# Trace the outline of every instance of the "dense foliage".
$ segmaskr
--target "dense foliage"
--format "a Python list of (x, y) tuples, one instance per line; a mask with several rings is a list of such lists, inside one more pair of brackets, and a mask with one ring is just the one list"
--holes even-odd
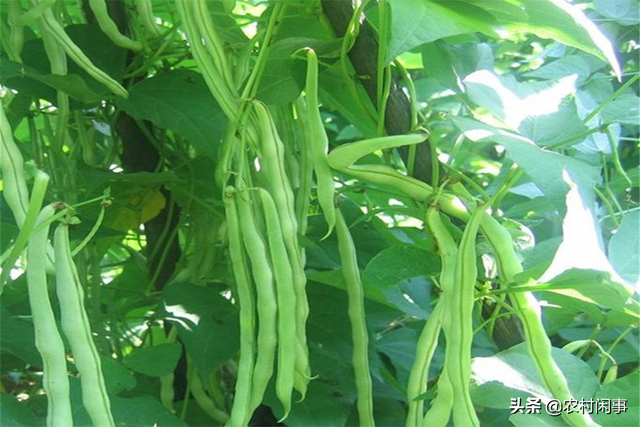
[[(377, 0), (315, 0), (0, 0), (1, 201), (0, 208), (0, 426), (211, 426), (215, 425), (378, 426), (637, 426), (640, 422), (639, 324), (640, 314), (640, 188), (639, 8), (637, 0), (511, 0)], [(574, 410), (549, 415), (553, 400), (577, 402)]]

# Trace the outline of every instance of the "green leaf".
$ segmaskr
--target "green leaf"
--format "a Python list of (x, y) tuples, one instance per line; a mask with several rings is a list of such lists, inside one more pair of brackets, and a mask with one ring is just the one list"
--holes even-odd
[(466, 137), (475, 142), (491, 141), (503, 145), (506, 149), (506, 155), (521, 167), (534, 183), (545, 195), (560, 213), (564, 213), (566, 209), (565, 199), (570, 187), (565, 180), (566, 173), (581, 190), (585, 206), (593, 206), (596, 198), (592, 192), (599, 173), (596, 168), (579, 160), (556, 153), (544, 150), (534, 144), (531, 140), (507, 131), (503, 130), (466, 118), (453, 118), (454, 124), (464, 133)]
[(0, 307), (0, 323), (2, 326), (2, 332), (0, 335), (0, 347), (3, 352), (7, 352), (34, 366), (42, 366), (42, 360), (40, 355), (35, 346), (35, 335), (34, 328), (32, 323), (17, 316), (12, 316), (10, 312), (3, 307)]
[[(320, 71), (320, 76), (319, 74), (321, 99), (330, 107), (337, 110), (366, 137), (374, 137), (377, 131), (376, 122), (373, 118), (375, 114), (375, 109), (367, 93), (361, 85), (356, 86), (357, 97), (352, 96), (347, 81), (351, 77), (344, 74), (341, 61), (339, 61), (329, 67)], [(357, 102), (358, 98), (362, 102)]]
[(123, 364), (134, 371), (152, 377), (160, 377), (172, 373), (175, 369), (182, 353), (182, 346), (178, 343), (169, 343), (150, 347), (139, 348), (135, 349), (122, 360)]
[[(511, 398), (522, 397), (526, 403), (526, 397), (530, 396), (540, 398), (544, 404), (553, 398), (541, 380), (536, 367), (528, 352), (526, 343), (523, 343), (489, 357), (477, 357), (472, 360), (472, 381), (476, 384), (472, 389), (472, 397), (475, 404), (489, 407), (506, 409), (510, 407)], [(556, 348), (552, 348), (552, 355), (561, 370), (568, 379), (569, 383), (569, 388), (574, 398), (591, 398), (599, 387), (598, 381), (589, 365), (574, 355)]]
[(218, 364), (234, 356), (239, 348), (239, 336), (238, 313), (228, 300), (211, 287), (198, 286), (186, 283), (176, 283), (166, 288), (163, 293), (163, 303), (168, 320), (178, 327), (179, 336), (196, 365), (201, 375), (205, 377), (215, 369)]
[(13, 396), (3, 392), (0, 395), (0, 425), (6, 427), (41, 426), (41, 423), (29, 409), (25, 403), (21, 403)]
[(594, 0), (593, 3), (596, 11), (605, 17), (613, 19), (619, 24), (623, 26), (637, 25), (640, 21), (640, 8), (637, 0)]
[(211, 94), (202, 76), (194, 71), (182, 69), (165, 73), (140, 81), (131, 88), (129, 98), (117, 100), (117, 106), (135, 118), (141, 120), (148, 120), (160, 127), (168, 129), (187, 139), (201, 152), (213, 158), (217, 158), (217, 151), (228, 120)]
[(461, 2), (448, 2), (428, 0), (389, 0), (391, 11), (390, 38), (388, 42), (386, 58), (387, 64), (401, 54), (423, 44), (451, 36), (479, 31), (489, 35), (497, 35), (490, 26), (495, 22), (492, 15), (473, 5)]
[(618, 399), (624, 399), (626, 407), (625, 411), (613, 410), (609, 414), (604, 411), (600, 411), (594, 415), (594, 420), (602, 425), (614, 427), (623, 427), (640, 425), (640, 399), (639, 395), (640, 391), (640, 376), (637, 371), (626, 376), (604, 385), (601, 388), (596, 394), (595, 398), (600, 400), (611, 399), (612, 407)]
[(319, 56), (331, 56), (340, 51), (340, 40), (327, 41), (300, 37), (292, 37), (275, 42), (269, 51), (264, 70), (256, 96), (266, 104), (281, 104), (295, 100), (301, 92), (304, 85), (306, 62), (301, 55), (294, 55), (295, 52), (304, 47), (309, 47), (315, 50)]
[(629, 125), (636, 126), (640, 123), (640, 99), (637, 95), (629, 93), (621, 96), (606, 106), (600, 113), (600, 117), (604, 123), (616, 122)]
[(431, 252), (426, 251), (415, 246), (404, 245), (389, 248), (382, 251), (369, 262), (362, 275), (363, 284), (367, 290), (385, 295), (387, 300), (406, 313), (417, 317), (426, 318), (427, 314), (421, 305), (426, 306), (430, 298), (429, 293), (431, 288), (426, 278), (439, 273), (440, 269), (440, 260), (438, 256)]
[(136, 380), (132, 374), (119, 362), (111, 358), (101, 357), (101, 362), (102, 370), (105, 380), (107, 391), (110, 395), (119, 393), (125, 390), (132, 390), (136, 385)]
[[(584, 132), (587, 128), (578, 116), (575, 101), (565, 99), (576, 93), (576, 79), (575, 75), (566, 76), (557, 81), (535, 82), (518, 82), (513, 75), (505, 75), (501, 76), (489, 71), (481, 70), (467, 76), (464, 80), (467, 96), (474, 102), (480, 106), (485, 108), (511, 128), (540, 145), (548, 145), (569, 139)], [(573, 143), (580, 143), (579, 138)]]
[(640, 279), (640, 211), (636, 210), (626, 214), (619, 228), (609, 242), (608, 251), (611, 263), (620, 276), (629, 282), (638, 286)]
[[(494, 13), (496, 8), (496, 2), (492, 0), (470, 0), (475, 4), (488, 10), (494, 14), (503, 28), (516, 33), (530, 32), (542, 38), (554, 40), (569, 46), (577, 48), (608, 61), (616, 75), (620, 77), (620, 68), (610, 41), (584, 13), (577, 5), (568, 3), (564, 0), (515, 0), (510, 2), (509, 9), (516, 5), (521, 8), (524, 14)], [(500, 7), (507, 2), (499, 2)]]

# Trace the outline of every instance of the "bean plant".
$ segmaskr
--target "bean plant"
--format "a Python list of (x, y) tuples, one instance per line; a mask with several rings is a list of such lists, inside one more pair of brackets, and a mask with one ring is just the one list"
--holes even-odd
[(637, 426), (640, 422), (639, 372), (640, 262), (638, 43), (639, 8), (635, 0), (514, 0), (510, 2), (413, 0), (0, 0), (0, 237), (0, 425), (5, 426), (424, 426)]

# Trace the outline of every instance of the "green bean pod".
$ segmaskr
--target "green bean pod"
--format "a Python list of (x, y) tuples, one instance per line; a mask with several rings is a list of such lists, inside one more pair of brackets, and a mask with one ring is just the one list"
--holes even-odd
[(10, 41), (13, 48), (13, 52), (17, 57), (19, 63), (20, 61), (20, 57), (24, 44), (24, 25), (19, 23), (19, 19), (22, 13), (22, 9), (19, 1), (8, 1), (8, 16), (11, 29), (10, 34)]
[(436, 305), (424, 327), (417, 342), (415, 359), (408, 379), (407, 390), (408, 412), (406, 422), (406, 427), (416, 427), (422, 424), (424, 400), (417, 398), (427, 391), (427, 383), (429, 370), (432, 358), (438, 343), (438, 339), (441, 329), (442, 321), (442, 310), (443, 304), (440, 300)]
[(120, 32), (116, 24), (110, 16), (107, 7), (105, 0), (88, 0), (88, 4), (92, 11), (100, 28), (109, 39), (119, 46), (129, 50), (138, 51), (142, 50), (142, 44), (138, 41), (133, 40)]
[(3, 178), (3, 195), (14, 216), (15, 220), (19, 227), (23, 225), (29, 204), (29, 196), (24, 173), (24, 161), (21, 153), (14, 141), (12, 131), (2, 105), (2, 100), (0, 97), (0, 168)]
[(455, 319), (450, 322), (451, 334), (447, 336), (447, 351), (445, 355), (445, 364), (449, 380), (452, 386), (454, 395), (453, 416), (454, 426), (479, 426), (479, 421), (471, 400), (469, 388), (471, 373), (471, 350), (473, 338), (473, 311), (475, 284), (477, 277), (477, 271), (475, 242), (480, 223), (483, 218), (483, 208), (478, 208), (472, 215), (466, 227), (461, 240), (455, 266), (454, 287), (451, 310), (449, 316)]
[(328, 140), (321, 117), (319, 109), (318, 92), (318, 62), (316, 54), (312, 49), (307, 49), (307, 63), (306, 85), (305, 89), (307, 101), (307, 110), (308, 128), (310, 133), (309, 140), (311, 147), (313, 166), (316, 175), (317, 187), (318, 201), (328, 225), (328, 230), (325, 237), (330, 235), (335, 225), (335, 211), (334, 198), (335, 190), (332, 172), (327, 161), (328, 145)]
[(99, 355), (92, 338), (90, 325), (84, 305), (84, 293), (75, 268), (69, 247), (69, 232), (67, 224), (59, 224), (54, 234), (54, 246), (56, 262), (56, 288), (61, 312), (62, 328), (71, 348), (75, 364), (80, 375), (83, 403), (95, 427), (111, 427), (115, 426), (111, 412), (109, 396), (106, 389)]
[[(456, 243), (443, 222), (437, 208), (432, 207), (427, 210), (426, 222), (430, 232), (436, 243), (442, 266), (440, 280), (443, 291), (438, 302), (442, 304), (442, 325), (447, 342), (455, 340), (452, 324), (461, 321), (455, 310), (454, 301), (456, 260), (458, 255), (458, 249)], [(452, 351), (452, 347), (447, 347), (445, 353), (445, 363), (438, 382), (437, 394), (422, 421), (421, 425), (428, 427), (446, 427), (451, 415), (454, 399), (453, 389), (449, 379), (447, 363), (455, 358), (447, 358), (447, 354)]]
[(151, 0), (134, 0), (134, 4), (140, 20), (145, 30), (153, 37), (159, 37), (162, 35), (158, 25), (154, 22), (154, 18)]
[(254, 308), (254, 299), (248, 272), (247, 264), (244, 253), (238, 211), (235, 200), (237, 196), (234, 187), (227, 187), (223, 196), (227, 223), (229, 246), (229, 253), (237, 290), (237, 300), (240, 310), (240, 353), (233, 405), (227, 426), (234, 427), (242, 427), (248, 425), (251, 414), (249, 408), (252, 391), (252, 380), (254, 368), (255, 339), (254, 334), (255, 319)]
[(270, 194), (265, 189), (260, 189), (259, 193), (263, 208), (269, 246), (270, 257), (274, 272), (277, 291), (278, 317), (278, 359), (277, 364), (278, 368), (276, 382), (276, 394), (283, 406), (285, 415), (282, 419), (286, 418), (290, 410), (295, 370), (296, 342), (297, 344), (295, 310), (291, 309), (295, 306), (295, 291), (293, 287), (293, 274), (283, 238), (282, 229), (275, 204)]
[[(528, 351), (545, 385), (553, 397), (561, 402), (573, 399), (566, 378), (552, 357), (552, 346), (541, 320), (541, 308), (535, 296), (530, 292), (513, 292), (508, 295), (523, 325)], [(514, 249), (512, 238), (508, 231), (491, 216), (486, 215), (482, 224), (484, 233), (495, 254), (500, 274), (504, 282), (510, 283), (514, 282), (514, 276), (522, 271), (522, 266)], [(593, 427), (599, 425), (593, 421), (589, 415), (579, 412), (570, 412), (562, 411), (562, 417), (571, 425), (577, 427)]]
[(252, 392), (249, 406), (251, 411), (258, 407), (262, 400), (269, 381), (273, 375), (277, 337), (277, 328), (276, 324), (277, 310), (273, 273), (268, 260), (268, 253), (262, 236), (256, 224), (256, 220), (250, 202), (242, 198), (247, 197), (250, 201), (250, 192), (237, 193), (236, 202), (238, 207), (239, 221), (245, 249), (250, 261), (257, 294), (257, 307), (259, 326), (257, 341), (257, 356), (253, 375)]
[(356, 401), (360, 427), (370, 427), (375, 425), (373, 414), (372, 382), (369, 369), (368, 346), (368, 334), (364, 304), (364, 294), (357, 261), (355, 246), (344, 218), (340, 210), (336, 208), (336, 232), (338, 240), (338, 247), (342, 265), (342, 269), (348, 296), (348, 312), (351, 324), (353, 348), (352, 361), (354, 368), (357, 396)]
[[(43, 360), (43, 385), (47, 398), (47, 416), (46, 423), (47, 427), (72, 427), (73, 425), (66, 357), (64, 345), (58, 329), (49, 297), (49, 292), (47, 284), (46, 265), (49, 224), (31, 236), (27, 252), (27, 267), (26, 271), (29, 299), (35, 331), (36, 346)], [(55, 213), (54, 205), (48, 205), (42, 209), (35, 224), (40, 224), (50, 219)]]
[[(76, 45), (66, 33), (61, 25), (56, 19), (51, 10), (46, 10), (41, 17), (43, 24), (46, 29), (64, 49), (67, 55), (79, 66), (98, 82), (103, 84), (115, 94), (124, 98), (128, 98), (128, 93), (121, 84), (116, 81), (106, 73), (94, 65), (93, 63), (80, 48)], [(37, 4), (36, 0), (32, 0), (32, 3)]]
[[(34, 7), (31, 8), (19, 16), (17, 19), (13, 20), (12, 25), (24, 26), (28, 25), (33, 21), (41, 17), (44, 12), (49, 9), (55, 4), (57, 0), (40, 0), (39, 4), (34, 3)], [(9, 3), (15, 3), (19, 4), (19, 1), (12, 1)]]
[[(309, 311), (305, 288), (306, 280), (301, 252), (301, 247), (298, 241), (298, 226), (295, 213), (295, 205), (293, 193), (286, 171), (284, 159), (284, 147), (269, 113), (265, 105), (257, 101), (253, 102), (257, 119), (257, 125), (260, 130), (261, 138), (261, 160), (267, 183), (277, 209), (287, 253), (292, 266), (293, 278), (296, 300), (296, 331), (301, 351), (297, 351), (296, 364), (297, 370), (309, 380), (310, 372), (306, 335), (306, 322)], [(299, 390), (303, 395), (305, 390)]]
[(195, 1), (176, 1), (176, 6), (185, 26), (187, 36), (189, 41), (192, 54), (201, 71), (206, 83), (214, 97), (230, 120), (235, 120), (239, 111), (239, 103), (236, 97), (235, 88), (227, 85), (224, 78), (219, 71), (214, 65), (215, 59), (210, 56), (210, 52), (205, 47), (202, 42), (206, 29), (202, 27), (202, 20), (198, 18), (198, 12), (195, 8)]
[(202, 381), (195, 367), (191, 366), (188, 368), (189, 374), (188, 372), (189, 389), (199, 407), (210, 417), (217, 422), (222, 424), (229, 421), (229, 415), (217, 407), (215, 403), (207, 394), (204, 389)]
[(378, 150), (400, 147), (401, 146), (418, 144), (424, 141), (427, 136), (423, 134), (411, 134), (407, 135), (398, 135), (374, 138), (364, 140), (352, 143), (343, 144), (331, 151), (328, 156), (328, 161), (330, 166), (335, 169), (340, 170), (348, 169), (358, 160), (368, 154)]

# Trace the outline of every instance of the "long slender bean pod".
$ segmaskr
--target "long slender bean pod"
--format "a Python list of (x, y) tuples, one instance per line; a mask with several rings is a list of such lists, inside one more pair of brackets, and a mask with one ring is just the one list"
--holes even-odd
[(368, 348), (368, 334), (364, 304), (364, 294), (358, 266), (355, 247), (347, 224), (340, 210), (336, 208), (336, 232), (338, 240), (338, 245), (348, 297), (348, 310), (352, 332), (353, 351), (352, 360), (354, 368), (357, 396), (356, 401), (360, 427), (368, 427), (375, 425), (373, 414), (372, 382), (369, 369)]
[[(41, 17), (44, 12), (49, 9), (55, 4), (57, 0), (42, 0), (37, 4), (36, 4), (13, 21), (12, 25), (24, 26), (28, 25), (33, 21)], [(18, 1), (12, 1), (9, 3), (21, 3)]]
[[(451, 326), (453, 322), (460, 321), (455, 315), (452, 307), (454, 292), (455, 269), (458, 250), (456, 243), (441, 219), (438, 208), (432, 207), (427, 210), (426, 223), (436, 243), (442, 266), (440, 280), (443, 291), (440, 297), (440, 302), (443, 303), (442, 324), (447, 340), (455, 338), (449, 338), (453, 333)], [(445, 360), (445, 365), (440, 375), (438, 382), (437, 394), (422, 421), (421, 425), (431, 427), (446, 427), (451, 415), (454, 399), (453, 389), (449, 379), (448, 370), (446, 366), (447, 360)], [(448, 347), (444, 353), (452, 350)]]
[(140, 20), (145, 30), (153, 37), (161, 37), (161, 32), (157, 25), (154, 21), (154, 18), (151, 0), (134, 0), (134, 4)]
[[(573, 398), (569, 389), (566, 378), (552, 357), (552, 345), (542, 323), (540, 306), (534, 295), (530, 292), (513, 292), (508, 295), (523, 325), (528, 350), (545, 385), (555, 399), (563, 402)], [(504, 282), (510, 283), (514, 281), (514, 276), (522, 271), (522, 266), (515, 252), (511, 236), (508, 231), (493, 218), (487, 215), (483, 225), (483, 231), (496, 256), (499, 271)], [(562, 411), (563, 418), (571, 425), (576, 427), (589, 426), (598, 426), (589, 415), (579, 412), (572, 412)]]
[[(79, 66), (83, 69), (98, 82), (103, 84), (115, 94), (124, 98), (128, 97), (128, 92), (115, 80), (106, 73), (94, 65), (93, 63), (80, 48), (76, 45), (66, 33), (61, 25), (55, 18), (51, 10), (46, 10), (43, 14), (41, 18), (44, 26), (64, 49), (67, 55)], [(37, 4), (36, 0), (32, 0), (32, 3)]]
[[(62, 47), (48, 29), (39, 21), (41, 33), (46, 55), (49, 60), (52, 74), (63, 76), (67, 74), (67, 55)], [(57, 90), (57, 116), (55, 134), (58, 144), (62, 144), (67, 129), (67, 125), (70, 107), (69, 102), (69, 95), (61, 90)]]
[(253, 377), (252, 391), (250, 403), (251, 410), (255, 409), (261, 402), (268, 384), (273, 374), (277, 339), (277, 328), (276, 323), (277, 309), (272, 268), (268, 260), (268, 253), (262, 236), (256, 225), (256, 221), (251, 204), (244, 197), (250, 198), (250, 193), (246, 192), (237, 194), (236, 201), (238, 207), (239, 219), (245, 249), (249, 257), (256, 288), (259, 326), (257, 341), (257, 354)]
[(24, 45), (24, 26), (18, 22), (22, 13), (22, 9), (19, 1), (8, 1), (8, 13), (9, 23), (11, 28), (10, 37), (11, 44), (14, 52), (17, 57), (16, 59), (19, 59), (21, 53)]
[(110, 16), (108, 10), (107, 5), (105, 0), (88, 0), (89, 6), (93, 12), (97, 22), (100, 28), (109, 39), (119, 46), (129, 50), (138, 51), (142, 49), (142, 44), (138, 41), (133, 40), (120, 32), (116, 24)]
[(427, 391), (427, 382), (429, 370), (432, 358), (438, 343), (438, 338), (441, 330), (442, 320), (442, 309), (443, 305), (442, 300), (437, 303), (428, 320), (423, 328), (417, 343), (416, 350), (416, 356), (409, 377), (407, 388), (408, 412), (406, 423), (407, 427), (416, 427), (422, 424), (424, 400), (417, 398)]
[[(261, 136), (261, 157), (267, 182), (279, 216), (286, 248), (292, 266), (294, 287), (296, 294), (296, 331), (302, 353), (297, 350), (296, 364), (298, 371), (309, 379), (310, 373), (306, 340), (306, 322), (309, 311), (305, 288), (306, 280), (300, 246), (297, 235), (298, 226), (295, 214), (295, 205), (293, 193), (286, 171), (284, 159), (284, 147), (269, 113), (265, 105), (256, 101), (254, 105)], [(298, 390), (304, 395), (305, 390)]]
[(291, 310), (295, 305), (295, 291), (293, 287), (293, 274), (283, 238), (281, 225), (273, 199), (266, 190), (260, 188), (259, 193), (263, 207), (271, 260), (276, 281), (278, 310), (278, 369), (276, 381), (276, 394), (285, 409), (285, 418), (291, 407), (291, 397), (294, 384), (296, 343), (296, 325), (295, 310)]
[(247, 425), (250, 417), (249, 406), (251, 397), (252, 379), (254, 368), (255, 339), (254, 334), (255, 319), (254, 308), (254, 299), (248, 272), (247, 264), (244, 253), (238, 211), (235, 200), (237, 196), (234, 187), (226, 187), (224, 197), (224, 202), (227, 224), (229, 243), (229, 253), (236, 284), (237, 296), (240, 312), (240, 356), (238, 366), (238, 373), (235, 388), (235, 394), (230, 419), (227, 425), (231, 427), (241, 427)]
[[(300, 122), (301, 126), (301, 137), (298, 139), (299, 143), (298, 147), (300, 152), (299, 158), (300, 170), (300, 185), (297, 192), (295, 200), (295, 210), (300, 234), (305, 236), (307, 227), (313, 176), (313, 172), (311, 148), (309, 140), (311, 132), (308, 128), (308, 120), (306, 119), (307, 109), (303, 99), (299, 98), (296, 102), (296, 114), (301, 118)], [(304, 263), (305, 251), (302, 248), (303, 265)]]
[[(425, 183), (403, 175), (387, 166), (365, 165), (353, 166), (353, 162), (377, 149), (403, 145), (401, 141), (395, 140), (386, 145), (380, 138), (344, 145), (332, 151), (328, 159), (331, 166), (346, 173), (377, 184), (388, 185), (417, 200), (426, 200), (433, 192), (432, 187)], [(563, 401), (571, 397), (566, 379), (551, 356), (551, 345), (541, 321), (539, 303), (531, 293), (514, 292), (511, 296), (524, 327), (530, 354), (546, 386), (555, 399)], [(515, 253), (509, 233), (490, 215), (483, 213), (480, 228), (495, 252), (501, 277), (507, 282), (512, 282), (515, 275), (523, 269)], [(438, 202), (442, 211), (452, 216), (465, 221), (469, 221), (469, 212), (456, 196), (444, 193)], [(595, 425), (589, 416), (575, 412), (563, 415), (573, 426)], [(341, 157), (340, 150), (343, 146), (348, 155), (347, 159)]]
[(199, 407), (209, 416), (218, 423), (225, 423), (229, 420), (229, 416), (225, 412), (218, 408), (212, 399), (205, 392), (202, 381), (195, 367), (191, 366), (189, 370), (189, 389)]
[(327, 237), (331, 233), (335, 225), (335, 210), (334, 197), (335, 191), (332, 172), (327, 161), (328, 145), (328, 140), (320, 114), (318, 96), (318, 62), (316, 54), (312, 49), (307, 49), (307, 63), (306, 88), (308, 128), (310, 133), (309, 141), (311, 146), (312, 158), (317, 184), (318, 201), (328, 225)]
[(23, 224), (29, 204), (29, 194), (27, 188), (23, 167), (24, 161), (21, 153), (14, 141), (12, 131), (2, 105), (2, 100), (0, 97), (0, 167), (3, 177), (3, 195), (19, 227)]
[(80, 375), (83, 403), (95, 427), (111, 427), (115, 426), (111, 412), (109, 396), (106, 389), (99, 355), (92, 338), (90, 325), (84, 305), (84, 293), (71, 255), (69, 243), (69, 232), (67, 224), (59, 224), (54, 234), (54, 246), (56, 261), (56, 288), (61, 312), (62, 328), (71, 348), (75, 364)]
[(455, 266), (454, 287), (451, 309), (449, 316), (458, 320), (450, 322), (451, 334), (447, 336), (447, 350), (445, 354), (445, 364), (449, 380), (452, 386), (454, 395), (453, 416), (454, 426), (479, 426), (479, 421), (471, 400), (469, 386), (471, 371), (471, 349), (473, 337), (473, 314), (474, 294), (477, 272), (475, 242), (484, 209), (478, 208), (472, 215), (466, 227), (461, 240)]
[[(36, 346), (43, 360), (43, 385), (47, 398), (47, 416), (46, 423), (47, 427), (73, 427), (73, 422), (69, 391), (69, 384), (65, 348), (57, 326), (51, 303), (47, 284), (46, 265), (49, 224), (37, 232), (30, 238), (27, 253), (27, 268), (26, 272), (30, 305), (33, 319), (36, 342)], [(37, 223), (41, 223), (50, 219), (56, 211), (53, 205), (48, 205), (39, 213)]]
[[(20, 230), (10, 251), (8, 257), (4, 261), (2, 267), (2, 272), (0, 275), (0, 294), (1, 296), (4, 284), (7, 279), (12, 268), (27, 244), (31, 233), (36, 225), (36, 222), (45, 197), (46, 191), (49, 181), (49, 176), (42, 171), (38, 171), (35, 176), (33, 189), (25, 217), (23, 222), (19, 226)], [(6, 188), (5, 192), (11, 191), (11, 188)]]

